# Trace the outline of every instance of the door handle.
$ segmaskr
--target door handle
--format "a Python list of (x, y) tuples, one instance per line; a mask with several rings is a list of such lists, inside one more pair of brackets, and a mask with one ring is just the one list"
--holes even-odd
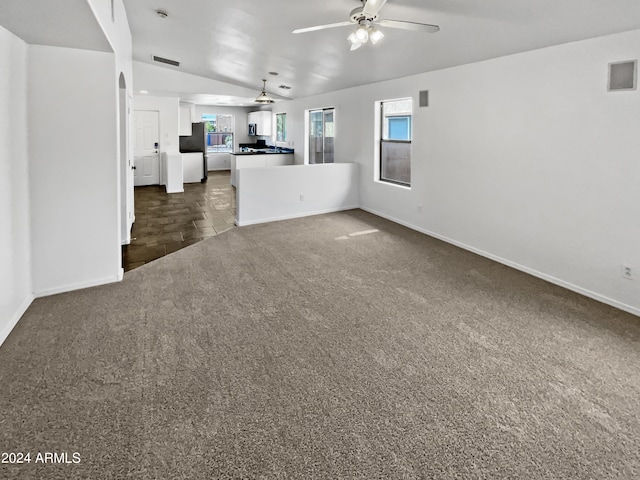
[(132, 166), (131, 168), (132, 170), (136, 170), (136, 166)]

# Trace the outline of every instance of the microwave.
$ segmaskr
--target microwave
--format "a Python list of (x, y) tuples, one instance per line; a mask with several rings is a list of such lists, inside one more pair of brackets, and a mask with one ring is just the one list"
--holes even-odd
[(248, 135), (251, 136), (255, 136), (256, 134), (257, 128), (257, 124), (253, 123), (249, 123), (251, 124), (248, 124)]

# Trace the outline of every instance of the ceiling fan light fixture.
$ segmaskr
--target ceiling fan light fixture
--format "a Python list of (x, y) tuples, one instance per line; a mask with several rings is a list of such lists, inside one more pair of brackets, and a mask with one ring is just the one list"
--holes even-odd
[(355, 32), (355, 36), (359, 42), (364, 43), (366, 43), (369, 39), (369, 33), (366, 25), (360, 25)]
[(274, 101), (271, 97), (270, 98), (266, 92), (266, 79), (262, 79), (263, 83), (263, 88), (261, 92), (257, 98), (256, 97), (255, 103), (265, 104), (269, 104), (274, 103)]
[(380, 31), (372, 27), (369, 33), (369, 39), (373, 45), (374, 45), (384, 37), (384, 34)]

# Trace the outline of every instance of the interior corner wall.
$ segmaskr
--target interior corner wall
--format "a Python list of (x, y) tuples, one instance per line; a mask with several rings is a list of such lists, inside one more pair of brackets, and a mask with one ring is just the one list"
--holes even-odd
[[(640, 58), (640, 30), (566, 44), (462, 66), (287, 102), (287, 125), (299, 125), (290, 130), (298, 152), (304, 144), (303, 117), (305, 109), (329, 106), (336, 107), (336, 160), (360, 162), (360, 202), (362, 208), (640, 316), (640, 187), (640, 91), (607, 92), (608, 63)], [(414, 105), (411, 190), (374, 180), (375, 120), (375, 101), (412, 96)], [(622, 264), (635, 268), (636, 280), (624, 279), (621, 274)], [(418, 108), (419, 91), (429, 90), (430, 106)]]
[(31, 45), (28, 57), (28, 103), (30, 162), (30, 197), (33, 287), (36, 297), (120, 280), (121, 262), (118, 201), (117, 92), (114, 54), (65, 48)]
[(33, 299), (31, 280), (31, 260), (30, 243), (28, 161), (27, 124), (27, 66), (28, 46), (21, 40), (0, 26), (0, 61), (4, 67), (0, 71), (0, 222), (1, 226), (0, 231), (0, 345), (3, 342)]

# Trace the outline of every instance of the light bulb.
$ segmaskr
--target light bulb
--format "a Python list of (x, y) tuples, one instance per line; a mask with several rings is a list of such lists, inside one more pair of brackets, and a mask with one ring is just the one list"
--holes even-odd
[(371, 31), (369, 35), (369, 38), (372, 44), (376, 45), (375, 44), (384, 37), (384, 34), (378, 30), (371, 28)]
[(369, 38), (369, 34), (367, 30), (367, 27), (363, 25), (360, 25), (356, 31), (355, 34), (356, 38), (362, 43), (366, 43), (367, 42)]
[(363, 43), (364, 42), (361, 42), (356, 34), (356, 32), (352, 32), (349, 36), (348, 39), (351, 43), (351, 51), (355, 50), (361, 47)]

